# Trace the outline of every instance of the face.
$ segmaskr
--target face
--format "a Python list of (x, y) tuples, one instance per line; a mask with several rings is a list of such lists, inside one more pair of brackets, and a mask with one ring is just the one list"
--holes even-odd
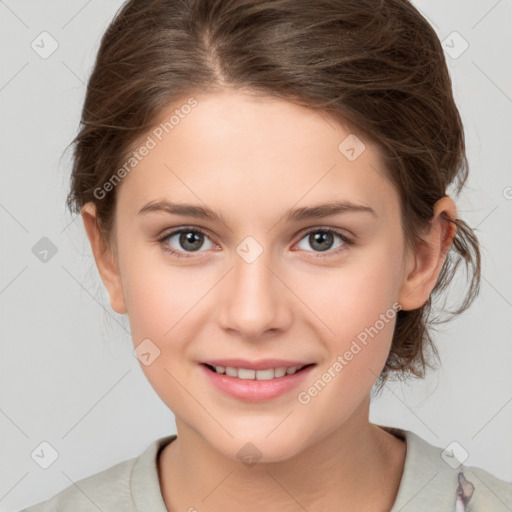
[[(179, 424), (194, 431), (224, 455), (234, 458), (244, 444), (250, 441), (261, 451), (262, 461), (285, 460), (342, 428), (363, 404), (384, 365), (389, 351), (403, 282), (407, 270), (398, 194), (385, 176), (378, 149), (367, 140), (350, 138), (350, 131), (311, 110), (283, 101), (228, 92), (193, 96), (198, 103), (167, 133), (156, 130), (147, 134), (156, 143), (119, 185), (116, 209), (116, 231), (120, 292), (109, 291), (119, 313), (128, 313), (134, 345), (139, 348), (141, 367), (157, 394), (175, 414)], [(230, 375), (215, 373), (204, 364), (250, 370)], [(180, 210), (162, 206), (165, 202), (194, 206)], [(163, 123), (179, 105), (173, 105), (161, 118)], [(310, 210), (328, 204), (342, 206), (338, 208)], [(291, 374), (295, 365), (305, 367)]]

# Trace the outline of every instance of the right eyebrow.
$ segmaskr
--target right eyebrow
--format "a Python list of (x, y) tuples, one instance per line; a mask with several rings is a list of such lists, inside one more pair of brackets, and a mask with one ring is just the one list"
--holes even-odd
[(147, 204), (139, 210), (138, 215), (153, 212), (165, 212), (173, 214), (187, 216), (207, 220), (225, 223), (222, 215), (205, 206), (194, 205), (186, 203), (175, 203), (164, 200), (162, 201), (153, 201)]

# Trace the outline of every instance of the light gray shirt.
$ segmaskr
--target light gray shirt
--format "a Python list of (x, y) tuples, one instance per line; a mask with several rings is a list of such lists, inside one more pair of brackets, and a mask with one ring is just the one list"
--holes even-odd
[[(461, 465), (452, 457), (453, 453), (449, 450), (443, 453), (443, 449), (430, 444), (412, 432), (396, 428), (381, 426), (385, 430), (406, 441), (407, 447), (404, 469), (395, 502), (390, 512), (512, 512), (512, 483), (499, 479), (481, 468)], [(105, 470), (80, 480), (64, 489), (50, 499), (27, 508), (20, 512), (106, 512), (167, 512), (160, 489), (158, 473), (158, 453), (169, 443), (176, 439), (176, 434), (157, 439), (139, 456), (119, 463)]]

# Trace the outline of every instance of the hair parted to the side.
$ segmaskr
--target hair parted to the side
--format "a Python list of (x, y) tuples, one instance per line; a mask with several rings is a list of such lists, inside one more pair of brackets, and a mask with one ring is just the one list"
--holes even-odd
[[(375, 142), (384, 154), (387, 176), (400, 194), (402, 224), (407, 243), (415, 248), (420, 233), (433, 217), (433, 206), (453, 184), (458, 195), (468, 175), (463, 126), (452, 93), (452, 86), (442, 47), (433, 29), (408, 0), (130, 0), (121, 7), (103, 36), (86, 94), (79, 133), (74, 140), (73, 168), (67, 205), (72, 213), (79, 213), (84, 203), (93, 202), (97, 210), (97, 220), (105, 241), (115, 250), (115, 202), (120, 184), (100, 199), (94, 191), (109, 181), (166, 108), (196, 93), (228, 89), (283, 99), (324, 113), (362, 137)], [(480, 249), (475, 233), (462, 219), (444, 219), (456, 225), (456, 234), (431, 297), (420, 309), (398, 312), (391, 351), (373, 390), (380, 391), (389, 375), (424, 377), (426, 367), (432, 367), (426, 351), (439, 358), (430, 332), (434, 325), (466, 310), (480, 291)], [(433, 316), (432, 300), (447, 288), (461, 262), (465, 262), (468, 290), (459, 308), (448, 312), (449, 317)]]

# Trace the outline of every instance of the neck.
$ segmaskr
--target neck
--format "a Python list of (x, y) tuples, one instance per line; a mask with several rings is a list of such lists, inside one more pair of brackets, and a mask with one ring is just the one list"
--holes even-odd
[(282, 512), (304, 510), (313, 512), (338, 509), (342, 505), (344, 510), (358, 510), (364, 512), (388, 512), (392, 507), (398, 491), (405, 457), (405, 443), (368, 421), (369, 399), (353, 416), (338, 429), (323, 437), (295, 456), (284, 461), (267, 463), (258, 463), (249, 467), (218, 452), (196, 432), (177, 420), (178, 438), (161, 451), (159, 462), (160, 483), (165, 504), (170, 512), (181, 510), (198, 510), (205, 512), (220, 510), (227, 512), (240, 510), (241, 504), (246, 512), (266, 510)]

